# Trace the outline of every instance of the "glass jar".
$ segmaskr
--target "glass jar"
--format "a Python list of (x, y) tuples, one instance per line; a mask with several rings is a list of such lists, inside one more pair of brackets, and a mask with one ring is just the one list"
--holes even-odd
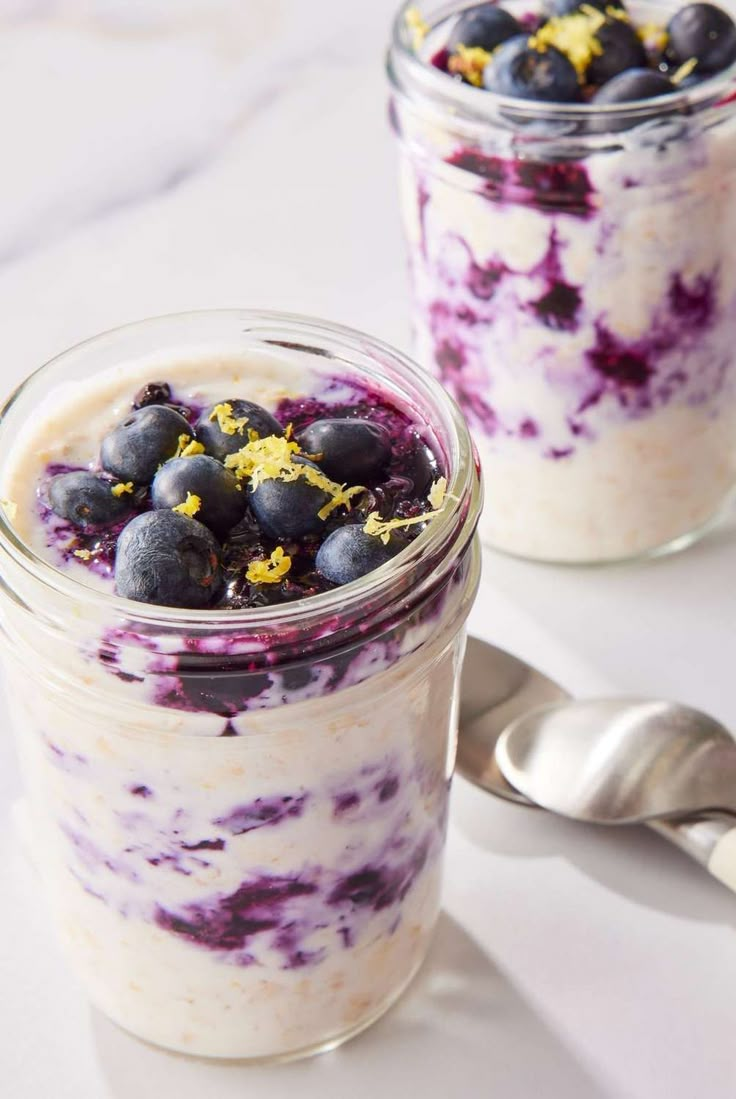
[[(407, 10), (414, 8), (431, 28), (468, 4), (413, 0), (398, 13), (389, 56), (393, 124), (399, 140), (401, 198), (411, 265), (416, 358), (454, 395), (470, 422), (485, 474), (486, 503), (479, 530), (486, 543), (521, 556), (563, 562), (598, 562), (672, 550), (688, 544), (720, 516), (736, 485), (736, 404), (734, 354), (736, 335), (736, 254), (730, 244), (736, 229), (736, 85), (733, 69), (686, 90), (645, 103), (600, 107), (558, 106), (501, 97), (451, 79), (430, 62), (443, 43), (431, 33), (415, 53), (416, 19), (407, 24)], [(626, 4), (638, 20), (666, 23), (673, 7)], [(530, 9), (513, 1), (505, 6), (519, 15)]]
[(273, 360), (367, 382), (421, 419), (449, 474), (445, 506), (401, 555), (353, 584), (295, 602), (250, 610), (188, 611), (134, 603), (93, 588), (45, 562), (20, 538), (8, 514), (0, 514), (0, 618), (8, 695), (24, 776), (31, 844), (66, 952), (95, 1005), (131, 1033), (171, 1049), (211, 1057), (283, 1059), (338, 1045), (379, 1017), (405, 988), (426, 954), (438, 912), (448, 790), (454, 759), (458, 676), (464, 645), (464, 625), (479, 579), (479, 553), (473, 537), (480, 505), (479, 475), (465, 422), (436, 382), (395, 351), (357, 332), (286, 315), (228, 311), (154, 319), (100, 336), (66, 352), (32, 376), (11, 398), (0, 417), (0, 481), (4, 488), (28, 422), (91, 390), (103, 369), (124, 378), (143, 358), (174, 374), (181, 355), (206, 365), (222, 354), (242, 360), (244, 376)]

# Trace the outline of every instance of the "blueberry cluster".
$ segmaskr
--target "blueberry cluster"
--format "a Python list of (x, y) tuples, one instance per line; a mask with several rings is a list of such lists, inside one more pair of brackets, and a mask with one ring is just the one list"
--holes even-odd
[(414, 537), (440, 501), (442, 481), (436, 459), (408, 419), (374, 395), (348, 406), (282, 402), (286, 415), (278, 418), (257, 404), (241, 398), (226, 399), (200, 411), (172, 402), (170, 386), (154, 381), (137, 394), (131, 411), (101, 442), (98, 470), (53, 472), (43, 492), (49, 510), (72, 526), (75, 557), (86, 563), (95, 562), (106, 545), (118, 595), (145, 603), (186, 608), (257, 606), (287, 601), (351, 582), (386, 563)]
[(494, 3), (480, 3), (464, 11), (453, 24), (444, 48), (434, 62), (453, 77), (501, 95), (549, 103), (589, 103), (600, 106), (662, 96), (705, 79), (729, 67), (736, 59), (736, 24), (726, 12), (711, 3), (690, 3), (675, 13), (665, 27), (634, 23), (621, 0), (550, 0), (549, 14), (531, 27), (522, 25), (514, 16)]

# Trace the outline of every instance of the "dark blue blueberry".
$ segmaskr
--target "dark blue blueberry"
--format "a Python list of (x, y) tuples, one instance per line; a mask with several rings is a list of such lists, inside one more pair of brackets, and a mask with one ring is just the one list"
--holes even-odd
[(693, 3), (682, 8), (674, 14), (667, 27), (668, 41), (666, 53), (669, 60), (679, 66), (691, 59), (697, 59), (696, 72), (700, 75), (710, 75), (721, 71), (736, 61), (736, 26), (732, 18), (720, 8), (709, 3)]
[(165, 405), (169, 403), (171, 398), (171, 390), (169, 384), (165, 382), (150, 382), (143, 386), (136, 394), (133, 400), (133, 409), (137, 409), (151, 405)]
[(132, 509), (132, 496), (127, 492), (118, 497), (112, 493), (113, 483), (88, 472), (80, 471), (59, 474), (50, 481), (48, 495), (50, 505), (55, 514), (70, 521), (77, 527), (83, 530), (111, 525), (124, 519)]
[(410, 453), (404, 465), (403, 474), (411, 479), (413, 483), (413, 496), (425, 498), (432, 485), (441, 475), (440, 467), (436, 457), (428, 446), (420, 444), (414, 452)]
[[(670, 94), (677, 90), (674, 84), (663, 74), (653, 70), (643, 69), (630, 69), (617, 75), (599, 89), (591, 101), (592, 107), (621, 104), (655, 98)], [(603, 116), (592, 118), (589, 127), (594, 132), (616, 132), (630, 128), (651, 118), (651, 115), (641, 114), (631, 117), (614, 116), (610, 118)]]
[(160, 405), (149, 405), (133, 412), (117, 427), (103, 439), (101, 447), (102, 467), (123, 481), (132, 481), (137, 484), (146, 484), (152, 480), (159, 466), (176, 453), (181, 434), (192, 436), (192, 429), (185, 418), (173, 409)]
[(154, 509), (172, 508), (186, 501), (188, 493), (198, 496), (201, 503), (196, 515), (197, 520), (207, 526), (221, 539), (243, 518), (247, 504), (246, 493), (242, 491), (234, 474), (213, 457), (199, 454), (191, 457), (171, 459), (159, 469), (152, 483), (151, 498)]
[(284, 433), (281, 424), (266, 410), (257, 404), (246, 400), (236, 399), (227, 399), (218, 403), (218, 405), (227, 404), (231, 406), (231, 414), (234, 420), (246, 419), (247, 423), (239, 430), (229, 433), (220, 428), (217, 416), (212, 419), (216, 405), (211, 406), (203, 412), (197, 424), (197, 439), (204, 445), (206, 452), (222, 462), (228, 455), (236, 452), (248, 443), (250, 430), (256, 431), (261, 438), (275, 435), (281, 437)]
[(385, 468), (391, 457), (391, 439), (388, 430), (380, 424), (363, 419), (324, 419), (315, 421), (297, 435), (297, 440), (302, 449), (319, 463), (320, 468), (332, 479), (340, 484), (358, 485), (375, 480)]
[(319, 573), (333, 584), (342, 585), (349, 583), (376, 569), (391, 559), (405, 547), (406, 542), (397, 535), (393, 535), (386, 546), (379, 537), (366, 533), (360, 525), (347, 525), (332, 532), (324, 541), (316, 555), (315, 564)]
[(150, 604), (196, 609), (208, 607), (217, 593), (220, 580), (220, 547), (209, 529), (194, 519), (169, 510), (147, 512), (136, 517), (124, 528), (118, 541), (115, 565), (115, 585), (119, 596)]
[[(324, 522), (317, 513), (332, 499), (328, 493), (299, 477), (291, 482), (273, 478), (264, 481), (248, 494), (251, 508), (261, 530), (266, 536), (281, 541), (317, 534), (324, 530)], [(314, 463), (300, 457), (293, 457), (296, 463), (318, 468)]]
[(454, 26), (447, 44), (447, 49), (452, 53), (461, 44), (469, 48), (478, 47), (490, 52), (512, 37), (522, 33), (522, 28), (513, 15), (492, 3), (481, 3), (467, 10), (461, 14)]
[(645, 48), (632, 24), (612, 17), (596, 31), (595, 36), (603, 51), (600, 55), (594, 56), (586, 72), (586, 82), (596, 86), (602, 85), (618, 74), (626, 70), (645, 67), (648, 61)]
[(580, 89), (576, 70), (566, 56), (554, 47), (546, 47), (543, 52), (530, 47), (524, 35), (509, 40), (499, 48), (484, 70), (483, 79), (486, 89), (501, 95), (546, 102), (574, 102), (580, 98)]

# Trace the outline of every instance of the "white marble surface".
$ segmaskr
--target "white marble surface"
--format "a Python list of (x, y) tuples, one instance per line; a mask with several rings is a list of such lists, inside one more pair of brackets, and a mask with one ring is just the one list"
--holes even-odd
[[(407, 344), (406, 293), (381, 58), (393, 0), (16, 0), (0, 0), (0, 384), (4, 391), (55, 352), (96, 331), (146, 315), (199, 307), (249, 305), (308, 311), (368, 329), (400, 345)], [(736, 898), (648, 832), (588, 830), (496, 802), (458, 782), (455, 790), (444, 918), (433, 956), (413, 991), (387, 1019), (348, 1048), (304, 1065), (266, 1070), (192, 1063), (143, 1047), (91, 1013), (66, 975), (36, 901), (37, 886), (17, 847), (8, 812), (17, 779), (6, 737), (0, 745), (0, 858), (3, 888), (0, 920), (0, 1094), (17, 1099), (161, 1099), (303, 1096), (401, 1099), (402, 1095), (566, 1099), (728, 1099), (736, 1093), (736, 1056), (731, 1025), (736, 974)], [(604, 570), (553, 569), (487, 555), (483, 589), (471, 623), (476, 632), (529, 656), (578, 691), (605, 689), (675, 696), (710, 710), (736, 727), (734, 528), (730, 528), (676, 559)]]

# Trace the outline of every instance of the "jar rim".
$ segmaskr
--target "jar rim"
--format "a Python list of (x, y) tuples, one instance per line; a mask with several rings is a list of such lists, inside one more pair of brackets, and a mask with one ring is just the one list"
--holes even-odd
[(410, 572), (416, 569), (419, 581), (437, 582), (440, 576), (428, 577), (423, 563), (442, 561), (443, 551), (453, 547), (452, 561), (465, 548), (473, 533), (480, 509), (482, 491), (475, 452), (464, 417), (453, 399), (434, 378), (411, 359), (383, 341), (350, 327), (295, 313), (248, 309), (215, 309), (166, 314), (112, 328), (71, 346), (35, 370), (13, 391), (0, 410), (0, 431), (10, 411), (51, 369), (60, 366), (68, 356), (148, 328), (192, 321), (210, 322), (231, 321), (240, 325), (240, 332), (252, 339), (250, 349), (279, 346), (278, 334), (289, 349), (330, 356), (326, 346), (330, 341), (347, 353), (341, 363), (350, 366), (349, 350), (363, 353), (378, 367), (373, 374), (363, 364), (351, 363), (356, 374), (378, 384), (391, 385), (390, 379), (381, 375), (380, 365), (382, 360), (396, 367), (401, 378), (407, 378), (414, 394), (419, 393), (436, 412), (443, 412), (447, 443), (448, 481), (444, 508), (406, 548), (390, 561), (350, 584), (286, 603), (252, 608), (183, 609), (140, 603), (87, 585), (66, 574), (35, 552), (16, 532), (4, 509), (0, 507), (0, 549), (10, 554), (14, 562), (44, 586), (79, 604), (116, 615), (134, 627), (185, 630), (252, 631), (282, 629), (327, 619), (339, 612), (342, 617), (387, 593)]
[[(386, 59), (388, 78), (394, 90), (408, 97), (421, 96), (464, 125), (480, 129), (500, 121), (516, 138), (524, 136), (523, 126), (515, 129), (510, 123), (510, 111), (519, 122), (543, 122), (575, 123), (596, 120), (632, 122), (643, 115), (650, 121), (659, 121), (671, 115), (676, 120), (680, 111), (685, 119), (694, 113), (717, 112), (736, 101), (736, 61), (722, 72), (706, 78), (700, 83), (669, 95), (617, 104), (565, 103), (555, 104), (502, 95), (453, 79), (418, 55), (414, 46), (407, 14), (418, 9), (417, 0), (403, 0), (392, 24), (391, 40)], [(603, 129), (591, 134), (530, 134), (534, 141), (561, 142), (567, 138), (579, 145), (582, 138), (595, 143), (610, 144), (612, 131), (619, 140), (623, 135), (615, 130)], [(439, 14), (444, 18), (473, 5), (459, 4), (443, 4)]]

